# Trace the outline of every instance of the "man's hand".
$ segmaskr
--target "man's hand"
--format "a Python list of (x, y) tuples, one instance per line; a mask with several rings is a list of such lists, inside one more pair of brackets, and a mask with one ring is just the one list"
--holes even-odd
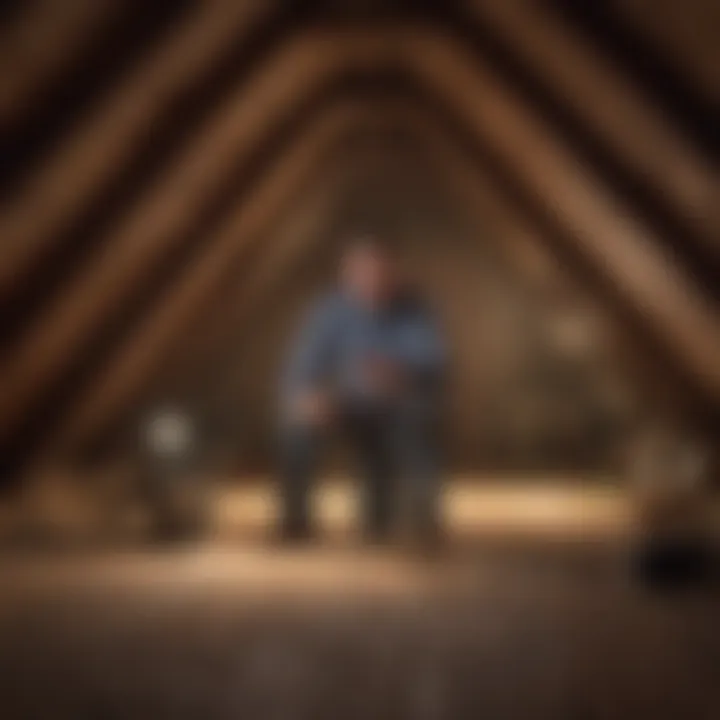
[(372, 393), (383, 398), (392, 398), (397, 396), (402, 393), (406, 386), (406, 374), (402, 366), (395, 362), (386, 358), (374, 356), (366, 360), (365, 369), (368, 384)]
[(334, 408), (331, 399), (327, 393), (314, 390), (308, 390), (298, 394), (294, 400), (291, 407), (291, 412), (294, 420), (304, 423), (308, 423), (314, 425), (321, 425), (329, 423), (332, 419), (334, 414)]

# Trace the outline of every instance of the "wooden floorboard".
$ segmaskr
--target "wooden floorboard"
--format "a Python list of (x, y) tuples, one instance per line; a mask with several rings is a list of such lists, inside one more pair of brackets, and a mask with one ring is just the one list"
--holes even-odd
[(86, 548), (80, 553), (0, 554), (0, 716), (5, 720), (32, 718), (153, 718), (338, 720), (344, 718), (445, 720), (488, 719), (711, 720), (720, 716), (720, 598), (713, 587), (662, 597), (636, 586), (629, 571), (629, 547), (619, 530), (626, 526), (627, 497), (605, 485), (567, 488), (553, 483), (476, 486), (456, 480), (445, 501), (453, 538), (435, 558), (420, 556), (402, 544), (368, 549), (354, 539), (352, 494), (345, 485), (332, 483), (319, 496), (325, 535), (309, 547), (280, 549), (266, 540), (274, 505), (266, 483), (221, 490), (215, 508), (224, 530), (204, 542), (172, 548)]

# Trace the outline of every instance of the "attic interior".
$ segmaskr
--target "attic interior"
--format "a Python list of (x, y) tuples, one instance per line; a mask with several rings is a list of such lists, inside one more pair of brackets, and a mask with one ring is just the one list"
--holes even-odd
[[(720, 221), (717, 179), (720, 11), (713, 0), (677, 3), (642, 0), (164, 0), (18, 0), (0, 4), (1, 59), (0, 352), (0, 584), (12, 589), (0, 603), (2, 717), (478, 717), (716, 717), (720, 703), (710, 675), (720, 653), (716, 586), (664, 603), (634, 593), (629, 571), (637, 538), (700, 525), (717, 549), (720, 412)], [(342, 241), (369, 230), (388, 240), (437, 313), (449, 343), (451, 368), (444, 417), (447, 548), (430, 566), (391, 550), (357, 549), (355, 490), (341, 451), (330, 455), (317, 505), (327, 535), (318, 546), (292, 554), (268, 547), (267, 534), (277, 512), (274, 499), (277, 382), (290, 338), (307, 305), (333, 283)], [(196, 437), (192, 472), (209, 520), (202, 536), (170, 554), (146, 544), (135, 483), (144, 461), (138, 445), (147, 419), (169, 405), (190, 419)], [(46, 694), (29, 689), (42, 676)]]

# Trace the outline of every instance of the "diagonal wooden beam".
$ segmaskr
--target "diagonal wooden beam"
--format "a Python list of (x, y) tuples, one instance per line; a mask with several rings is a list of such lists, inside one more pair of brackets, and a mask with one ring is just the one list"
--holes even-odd
[(648, 0), (610, 0), (609, 5), (642, 33), (646, 34), (671, 57), (690, 81), (717, 106), (720, 101), (720, 59), (718, 55), (718, 37), (720, 33), (720, 7), (715, 0), (693, 0), (681, 3), (667, 2), (659, 3)]
[[(313, 169), (313, 173), (299, 185), (302, 191), (288, 209), (277, 217), (271, 228), (266, 229), (254, 242), (258, 248), (252, 259), (252, 272), (246, 267), (240, 282), (234, 283), (215, 299), (207, 318), (198, 318), (183, 331), (193, 338), (192, 345), (162, 382), (163, 387), (180, 389), (202, 366), (217, 367), (221, 362), (219, 355), (232, 338), (237, 336), (249, 314), (256, 314), (263, 298), (273, 289), (282, 290), (277, 278), (283, 277), (295, 267), (299, 259), (314, 249), (326, 231), (327, 218), (332, 216), (337, 200), (352, 178), (373, 162), (366, 152), (348, 148), (344, 146), (331, 156), (327, 162)], [(400, 107), (393, 102), (372, 124), (381, 130), (390, 124), (395, 125)], [(217, 376), (206, 380), (217, 387)], [(162, 366), (162, 358), (158, 358), (157, 365)], [(194, 381), (193, 386), (197, 387), (200, 383)], [(151, 375), (147, 380), (156, 379)]]
[(717, 171), (710, 160), (702, 156), (666, 122), (662, 114), (623, 75), (621, 70), (561, 25), (556, 17), (535, 0), (504, 0), (497, 2), (482, 0), (466, 0), (471, 12), (512, 47), (522, 60), (561, 94), (564, 103), (626, 162), (632, 165), (647, 184), (660, 190), (663, 197), (688, 224), (697, 231), (709, 252), (720, 258), (720, 240), (712, 233), (717, 197)]
[(653, 332), (697, 379), (715, 401), (720, 400), (720, 324), (715, 309), (676, 264), (672, 255), (655, 244), (652, 234), (624, 203), (594, 177), (590, 169), (580, 164), (547, 124), (527, 112), (522, 98), (501, 83), (495, 74), (481, 63), (475, 63), (467, 52), (438, 36), (408, 31), (397, 41), (407, 67), (432, 88), (445, 103), (466, 119), (516, 173), (518, 178), (571, 233), (578, 247), (604, 275), (613, 282), (628, 304), (642, 309)]
[(136, 71), (132, 73), (103, 105), (89, 118), (78, 126), (73, 135), (61, 144), (0, 217), (3, 259), (0, 269), (0, 302), (14, 288), (22, 283), (32, 262), (38, 254), (45, 253), (63, 237), (62, 229), (68, 226), (71, 220), (92, 203), (133, 153), (139, 141), (169, 112), (177, 98), (187, 87), (195, 85), (232, 45), (243, 42), (259, 18), (269, 14), (275, 4), (269, 2), (229, 3), (219, 0), (209, 0), (198, 5)]
[[(397, 108), (389, 120), (414, 142), (425, 159), (430, 172), (460, 201), (469, 219), (493, 245), (494, 249), (532, 286), (546, 288), (562, 280), (563, 271), (551, 250), (551, 245), (526, 216), (523, 209), (499, 189), (487, 169), (478, 165), (440, 122), (422, 106), (408, 104)], [(240, 286), (222, 303), (225, 310), (224, 321), (200, 337), (201, 349), (182, 370), (185, 379), (195, 374), (201, 375), (201, 366), (216, 366), (215, 356), (223, 353), (232, 337), (238, 348), (243, 346), (242, 339), (263, 323), (256, 310), (264, 306), (264, 299), (274, 292), (279, 292), (305, 257), (315, 252), (323, 239), (323, 234), (318, 227), (299, 236), (292, 230), (295, 220), (295, 214), (288, 221), (286, 230), (276, 235), (277, 241), (257, 258), (252, 280)], [(243, 382), (241, 358), (234, 355), (224, 361), (229, 368), (237, 368), (236, 372), (221, 373), (208, 378), (205, 395), (232, 395)]]
[[(276, 281), (285, 269), (293, 268), (298, 258), (310, 250), (323, 232), (328, 216), (332, 214), (338, 195), (368, 158), (339, 150), (330, 155), (327, 162), (314, 168), (312, 176), (304, 179), (288, 208), (277, 214), (271, 226), (251, 240), (256, 249), (251, 258), (252, 270), (246, 266), (238, 274), (238, 281), (228, 284), (214, 299), (205, 316), (194, 319), (182, 333), (193, 340), (185, 345), (182, 355), (161, 379), (157, 378), (158, 372), (150, 373), (143, 383), (143, 388), (155, 380), (172, 395), (173, 391), (182, 389), (188, 377), (194, 375), (201, 365), (215, 367), (220, 349), (238, 333), (248, 312), (256, 313), (263, 295), (272, 287), (280, 288)], [(161, 367), (164, 361), (161, 357), (156, 360), (156, 367)], [(133, 404), (133, 397), (128, 397), (128, 404)], [(104, 418), (102, 424), (108, 423), (108, 418)]]
[[(293, 58), (280, 77), (290, 76), (290, 87), (273, 83), (263, 92), (249, 94), (254, 101), (249, 112), (259, 125), (269, 109), (258, 97), (285, 100), (294, 88), (306, 93), (330, 58), (337, 64), (339, 48), (355, 47), (354, 58), (363, 60), (366, 66), (376, 66), (389, 46), (393, 59), (402, 61), (408, 71), (430, 86), (441, 100), (474, 125), (477, 132), (491, 142), (526, 185), (572, 231), (582, 251), (615, 282), (627, 301), (646, 309), (654, 331), (717, 398), (720, 387), (720, 371), (715, 360), (720, 343), (715, 316), (668, 256), (653, 246), (651, 235), (631, 217), (631, 211), (620, 203), (577, 162), (550, 129), (529, 114), (521, 99), (505, 87), (489, 69), (478, 63), (447, 39), (417, 28), (403, 28), (379, 40), (377, 46), (356, 37), (358, 45), (344, 44), (335, 36), (322, 35), (302, 42), (312, 49), (311, 56), (284, 51)], [(70, 357), (66, 344), (102, 318), (94, 303), (88, 311), (87, 297), (101, 296), (109, 284), (112, 290), (111, 301), (119, 301), (117, 257), (107, 255), (100, 277), (91, 277), (89, 284), (97, 293), (88, 293), (85, 286), (62, 305), (59, 316), (72, 327), (54, 322), (33, 337), (37, 344), (21, 357), (24, 375), (18, 372), (4, 409), (18, 410), (32, 393), (33, 381)], [(186, 166), (183, 181), (160, 194), (159, 213), (138, 213), (125, 240), (131, 247), (120, 263), (121, 271), (141, 271), (136, 265), (172, 242), (172, 231), (179, 229), (188, 217), (181, 210), (178, 224), (169, 210), (180, 202), (191, 202), (204, 187), (204, 181), (225, 164), (211, 153), (219, 149), (214, 140), (202, 139), (202, 151)], [(232, 115), (232, 129), (222, 124), (220, 138), (235, 141), (239, 116)], [(151, 244), (137, 245), (136, 232), (143, 240), (160, 239), (160, 248)], [(250, 134), (239, 132), (240, 139)]]
[(6, 389), (0, 396), (0, 437), (15, 420), (68, 366), (77, 348), (131, 292), (134, 285), (178, 239), (186, 225), (198, 217), (226, 178), (260, 145), (267, 131), (268, 118), (286, 117), (308, 95), (349, 68), (369, 68), (384, 64), (392, 47), (382, 34), (363, 31), (330, 33), (320, 31), (309, 33), (285, 46), (248, 85), (243, 84), (207, 122), (195, 140), (126, 218), (103, 242), (103, 250), (52, 308), (22, 340), (16, 352), (0, 366), (0, 374), (6, 382)]
[(547, 236), (545, 228), (538, 227), (532, 215), (512, 197), (502, 191), (492, 174), (476, 163), (471, 163), (460, 147), (453, 146), (452, 137), (436, 131), (433, 135), (429, 127), (426, 145), (446, 184), (480, 229), (487, 224), (491, 229), (490, 237), (498, 240), (493, 245), (527, 285), (546, 297), (572, 287), (587, 308), (612, 322), (612, 335), (609, 346), (602, 348), (607, 357), (619, 357), (627, 372), (626, 383), (636, 385), (638, 377), (642, 379), (637, 388), (638, 397), (646, 396), (654, 388), (672, 386), (667, 389), (668, 398), (683, 395), (682, 402), (690, 407), (697, 398), (688, 398), (688, 386), (678, 374), (676, 367), (667, 365), (665, 358), (659, 357), (655, 348), (638, 338), (637, 327), (614, 297), (609, 297), (605, 288), (584, 284), (582, 275), (578, 277), (572, 264), (556, 253), (555, 238)]
[(67, 67), (71, 65), (84, 45), (123, 6), (119, 0), (75, 0), (68, 2), (61, 0), (43, 0), (23, 12), (0, 42), (0, 65), (3, 69), (0, 75), (0, 126), (6, 125), (22, 114), (40, 91), (59, 78)]
[[(492, 247), (528, 285), (545, 294), (566, 285), (573, 269), (563, 265), (554, 252), (555, 243), (539, 229), (523, 207), (503, 191), (492, 174), (474, 158), (439, 119), (421, 106), (409, 105), (399, 109), (395, 121), (421, 150), (430, 172), (449, 191), (472, 224), (480, 230), (479, 235), (492, 243)], [(256, 258), (252, 281), (236, 288), (230, 297), (223, 299), (223, 323), (217, 322), (195, 340), (196, 351), (174, 381), (178, 389), (187, 388), (188, 378), (205, 376), (204, 368), (213, 367), (213, 372), (203, 384), (202, 396), (220, 399), (221, 395), (233, 396), (244, 382), (241, 349), (263, 323), (256, 310), (265, 306), (265, 300), (273, 293), (280, 292), (304, 258), (316, 251), (324, 235), (316, 229), (298, 237), (291, 231), (294, 215), (288, 220), (289, 230), (274, 232), (275, 244), (266, 247), (263, 256)], [(231, 344), (239, 349), (228, 356), (227, 348)], [(614, 317), (622, 328), (625, 317)]]
[[(284, 281), (306, 254), (312, 253), (322, 238), (320, 216), (329, 211), (337, 193), (340, 170), (325, 171), (330, 177), (302, 181), (301, 186), (318, 183), (315, 201), (303, 199), (302, 206), (291, 213), (283, 227), (273, 232), (274, 244), (263, 246), (263, 252), (253, 256), (253, 271), (233, 286), (232, 291), (217, 298), (205, 314), (199, 314), (178, 332), (178, 343), (164, 348), (163, 354), (156, 358), (139, 385), (129, 388), (114, 411), (98, 416), (77, 439), (80, 444), (122, 412), (122, 406), (134, 403), (133, 394), (138, 395), (159, 373), (163, 373), (163, 388), (179, 387), (189, 377), (202, 376), (202, 367), (213, 367), (213, 374), (203, 383), (204, 395), (233, 392), (232, 378), (228, 379), (223, 368), (234, 363), (231, 358), (218, 365), (218, 358), (232, 338), (239, 338), (251, 317), (255, 317), (267, 294), (282, 287)], [(478, 226), (493, 229), (492, 237), (497, 237), (497, 249), (533, 284), (546, 286), (557, 282), (563, 273), (556, 258), (552, 254), (547, 239), (540, 234), (518, 206), (496, 186), (492, 178), (457, 145), (444, 127), (419, 104), (400, 104), (382, 112), (383, 118), (391, 127), (403, 129), (429, 157), (438, 173), (464, 201)], [(357, 163), (370, 162), (364, 155), (352, 163), (354, 173), (359, 172)], [(103, 388), (99, 385), (88, 396), (99, 395)], [(166, 362), (171, 356), (178, 358), (169, 369)], [(180, 352), (180, 341), (192, 338)], [(330, 187), (336, 187), (335, 195), (328, 192)]]
[[(406, 35), (409, 44), (404, 54), (409, 72), (417, 72), (453, 107), (473, 124), (482, 136), (488, 138), (525, 184), (572, 233), (580, 249), (616, 286), (621, 295), (647, 315), (655, 335), (664, 338), (669, 351), (694, 373), (714, 398), (720, 397), (720, 326), (716, 312), (676, 265), (672, 256), (655, 245), (652, 235), (624, 204), (605, 189), (586, 168), (580, 166), (547, 127), (523, 111), (522, 101), (502, 86), (487, 68), (473, 63), (439, 36), (411, 32)], [(472, 86), (482, 87), (483, 93), (467, 91)]]
[[(318, 233), (322, 232), (324, 219), (332, 209), (338, 189), (347, 179), (349, 169), (342, 162), (345, 139), (327, 150), (293, 192), (285, 207), (276, 211), (267, 226), (254, 237), (237, 238), (246, 245), (239, 262), (225, 270), (225, 275), (233, 274), (234, 281), (225, 283), (221, 292), (213, 293), (203, 301), (203, 308), (198, 312), (193, 312), (169, 343), (145, 366), (145, 371), (112, 408), (98, 417), (96, 424), (77, 436), (75, 444), (56, 444), (56, 452), (67, 457), (100, 437), (106, 437), (113, 429), (138, 413), (146, 403), (158, 398), (209, 397), (208, 387), (217, 388), (217, 382), (227, 369), (224, 357), (211, 360), (212, 348), (238, 334), (242, 329), (244, 314), (240, 306), (245, 301), (252, 303), (263, 297), (261, 289), (268, 288), (282, 268), (291, 269), (305, 247), (311, 245)], [(251, 304), (243, 309), (256, 313), (264, 311), (260, 305)], [(241, 267), (250, 260), (252, 267)], [(49, 460), (57, 456), (48, 453)], [(281, 293), (283, 286), (275, 286)], [(357, 124), (353, 122), (350, 133)]]
[[(243, 227), (249, 211), (244, 203), (240, 209), (217, 234), (206, 239), (204, 253), (199, 267), (189, 267), (185, 276), (127, 342), (124, 349), (96, 382), (86, 390), (80, 403), (52, 438), (46, 457), (83, 441), (119, 414), (161, 369), (177, 379), (191, 373), (243, 326), (249, 316), (256, 313), (263, 295), (276, 285), (279, 277), (305, 253), (310, 252), (319, 235), (317, 231), (300, 232), (293, 214), (293, 230), (277, 245), (269, 246), (258, 256), (254, 273), (243, 282), (237, 283), (233, 292), (225, 294), (210, 307), (207, 299), (223, 274), (236, 267), (238, 255), (246, 255), (249, 243), (257, 236), (256, 226)], [(487, 173), (470, 160), (435, 118), (423, 112), (422, 107), (399, 105), (382, 111), (381, 116), (386, 122), (405, 128), (431, 157), (443, 177), (463, 200), (479, 225), (491, 225), (499, 239), (498, 248), (533, 283), (546, 285), (563, 276), (563, 271), (549, 249), (552, 245), (534, 226), (532, 220), (501, 190)], [(308, 180), (297, 167), (291, 178), (296, 186), (307, 187)], [(322, 192), (319, 203), (306, 218), (318, 215), (331, 199)], [(335, 184), (337, 171), (330, 171), (331, 181), (320, 181), (322, 188)], [(276, 216), (277, 210), (270, 211), (264, 202), (257, 211), (265, 210), (268, 218)], [(194, 347), (180, 349), (183, 340), (192, 336)], [(308, 158), (306, 174), (318, 164)], [(289, 183), (283, 193), (292, 194)], [(167, 363), (171, 356), (176, 358), (170, 367)], [(273, 172), (266, 179), (269, 188)], [(290, 154), (295, 158), (299, 151), (295, 149)], [(297, 144), (303, 149), (303, 138)]]
[(77, 402), (76, 409), (49, 444), (48, 452), (52, 453), (74, 443), (110, 414), (114, 413), (137, 389), (147, 375), (178, 339), (182, 337), (189, 321), (201, 313), (206, 299), (228, 271), (236, 265), (238, 256), (247, 250), (248, 243), (272, 221), (278, 210), (312, 173), (314, 167), (322, 163), (322, 157), (367, 111), (361, 101), (338, 105), (324, 115), (292, 148), (252, 191), (215, 237), (208, 239), (198, 260), (191, 265), (157, 308), (144, 319), (123, 349)]

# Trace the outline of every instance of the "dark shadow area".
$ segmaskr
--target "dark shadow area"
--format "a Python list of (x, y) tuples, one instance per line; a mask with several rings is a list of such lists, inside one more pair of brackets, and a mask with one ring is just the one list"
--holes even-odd
[(143, 3), (124, 3), (117, 15), (109, 14), (104, 30), (95, 34), (63, 81), (43, 89), (27, 113), (8, 128), (3, 128), (3, 141), (0, 150), (3, 160), (0, 190), (5, 201), (11, 200), (13, 194), (23, 185), (23, 178), (27, 177), (48, 152), (57, 146), (66, 132), (109, 93), (120, 78), (132, 68), (164, 33), (170, 32), (178, 18), (192, 6), (190, 0), (161, 0), (150, 5)]
[(578, 29), (596, 44), (600, 50), (615, 60), (663, 109), (667, 117), (673, 119), (689, 141), (695, 145), (700, 152), (716, 159), (720, 150), (717, 129), (717, 108), (693, 91), (671, 61), (649, 40), (633, 29), (612, 11), (610, 5), (602, 0), (588, 0), (584, 3), (571, 0), (551, 0), (551, 4), (570, 25)]

